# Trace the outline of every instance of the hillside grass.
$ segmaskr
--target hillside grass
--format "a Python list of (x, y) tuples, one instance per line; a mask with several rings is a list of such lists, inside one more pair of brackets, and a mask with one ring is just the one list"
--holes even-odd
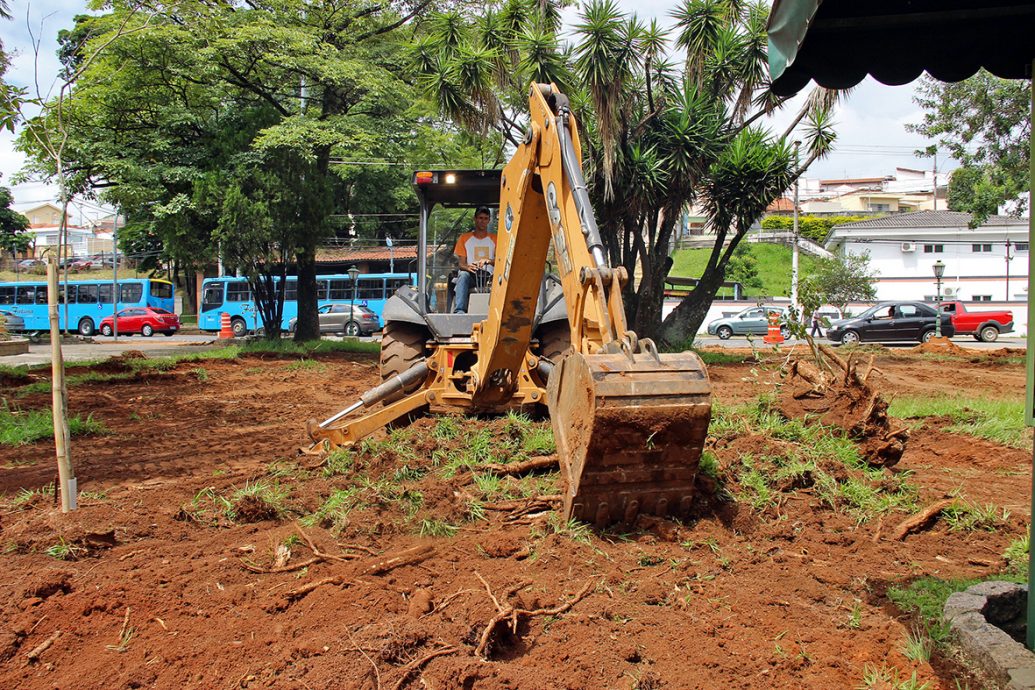
[[(752, 244), (742, 243), (738, 249), (739, 252), (745, 252), (757, 262), (758, 275), (762, 283), (762, 288), (747, 288), (744, 293), (746, 297), (769, 296), (789, 296), (790, 292), (792, 252), (789, 246), (774, 244)], [(674, 264), (668, 275), (683, 277), (699, 278), (705, 269), (711, 252), (711, 248), (677, 250), (672, 256)], [(815, 264), (815, 258), (804, 253), (800, 253), (800, 271), (803, 275), (808, 273)], [(719, 297), (732, 297), (732, 289), (720, 289)]]

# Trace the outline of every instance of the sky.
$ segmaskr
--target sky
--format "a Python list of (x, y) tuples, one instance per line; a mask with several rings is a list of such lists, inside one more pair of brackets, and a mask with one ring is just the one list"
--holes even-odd
[[(889, 87), (868, 78), (839, 106), (835, 117), (838, 140), (832, 155), (813, 164), (806, 176), (812, 178), (870, 177), (892, 175), (896, 167), (930, 169), (932, 160), (915, 158), (911, 153), (932, 143), (920, 136), (906, 131), (904, 125), (919, 122), (923, 113), (913, 102), (914, 86)], [(37, 80), (44, 95), (53, 86), (59, 65), (55, 54), (57, 32), (72, 25), (74, 16), (86, 10), (86, 0), (12, 0), (10, 5), (14, 20), (0, 22), (0, 36), (7, 51), (14, 54), (11, 67), (6, 76), (11, 83), (28, 88), (34, 95)], [(54, 197), (53, 190), (37, 183), (13, 185), (12, 179), (22, 168), (25, 159), (13, 146), (14, 135), (4, 130), (0, 135), (0, 184), (11, 187), (17, 206)], [(657, 18), (663, 26), (672, 25), (670, 15), (676, 0), (618, 0), (619, 5), (645, 19)], [(805, 95), (801, 95), (767, 125), (776, 133), (782, 133)], [(565, 22), (569, 27), (578, 21), (578, 7), (565, 9)], [(92, 218), (107, 211), (86, 203), (80, 212)], [(951, 160), (939, 160), (939, 169), (947, 171), (955, 166)], [(33, 49), (33, 34), (40, 42), (38, 64)]]

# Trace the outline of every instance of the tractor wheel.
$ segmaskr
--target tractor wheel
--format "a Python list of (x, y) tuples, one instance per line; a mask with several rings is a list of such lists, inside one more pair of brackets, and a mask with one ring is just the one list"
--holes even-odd
[[(426, 328), (415, 324), (399, 321), (392, 321), (385, 324), (381, 344), (380, 369), (382, 381), (404, 372), (422, 359), (425, 355), (428, 334)], [(385, 399), (384, 404), (389, 404), (420, 388), (422, 382), (417, 382), (408, 388)]]
[(538, 329), (537, 336), (540, 342), (540, 355), (548, 359), (556, 365), (559, 361), (560, 356), (571, 348), (570, 329), (567, 321), (550, 322)]

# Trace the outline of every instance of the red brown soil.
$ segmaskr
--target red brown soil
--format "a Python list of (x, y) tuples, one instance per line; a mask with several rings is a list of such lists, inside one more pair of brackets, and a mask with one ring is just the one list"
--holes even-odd
[[(667, 522), (664, 529), (591, 535), (587, 543), (550, 532), (545, 515), (512, 520), (505, 511), (490, 511), (487, 521), (464, 522), (454, 538), (431, 538), (402, 527), (382, 506), (370, 505), (337, 536), (321, 525), (306, 530), (325, 553), (344, 553), (335, 541), (366, 549), (356, 563), (322, 562), (295, 573), (259, 574), (242, 567), (242, 559), (268, 566), (277, 545), (300, 529), (292, 519), (316, 509), (331, 490), (350, 485), (345, 477), (311, 473), (277, 480), (291, 487), (288, 515), (256, 522), (194, 520), (182, 510), (206, 487), (224, 496), (278, 468), (313, 462), (297, 455), (306, 419), (334, 412), (378, 380), (374, 359), (324, 358), (322, 370), (277, 359), (197, 362), (139, 379), (71, 388), (70, 410), (102, 420), (112, 433), (72, 440), (80, 488), (93, 493), (74, 514), (62, 515), (45, 498), (0, 514), (0, 687), (11, 688), (619, 688), (847, 688), (859, 686), (865, 664), (894, 666), (938, 688), (954, 688), (960, 668), (946, 663), (914, 664), (900, 653), (911, 622), (888, 603), (884, 591), (918, 576), (977, 577), (1000, 571), (1004, 548), (1023, 533), (1031, 461), (1027, 453), (940, 431), (936, 421), (915, 433), (895, 471), (910, 470), (926, 505), (957, 489), (976, 503), (992, 502), (1015, 511), (1006, 528), (993, 532), (950, 532), (942, 522), (901, 542), (875, 538), (883, 526), (828, 509), (806, 489), (788, 495), (774, 510), (758, 515), (742, 504), (685, 526)], [(1025, 376), (1020, 365), (951, 364), (897, 356), (878, 359), (887, 395), (958, 392), (999, 396), (1022, 395)], [(485, 624), (498, 612), (478, 575), (500, 596), (525, 579), (533, 583), (502, 602), (529, 609), (559, 605), (590, 581), (594, 591), (563, 614), (518, 619), (515, 634), (500, 626), (487, 661), (474, 654)], [(0, 449), (0, 489), (8, 493), (53, 481), (53, 445)], [(734, 364), (709, 367), (717, 402), (742, 402), (772, 391), (776, 366)], [(433, 546), (431, 558), (378, 575), (357, 576), (290, 601), (285, 592), (416, 546)], [(467, 478), (434, 479), (431, 474), (414, 482), (434, 516), (456, 519)], [(418, 421), (412, 464), (423, 467), (458, 450), (431, 437), (431, 420)], [(357, 470), (373, 478), (398, 466), (404, 455), (360, 453)], [(765, 438), (743, 437), (715, 451), (722, 461), (767, 449)], [(75, 547), (77, 559), (62, 562), (43, 553), (60, 540)], [(10, 406), (45, 407), (48, 395), (19, 398), (6, 388)], [(25, 655), (59, 631), (61, 635), (31, 664)], [(505, 431), (499, 421), (471, 420), (466, 425), (488, 424), (498, 440)], [(304, 544), (295, 544), (291, 564), (311, 556)], [(848, 625), (856, 608), (861, 611), (858, 628)]]

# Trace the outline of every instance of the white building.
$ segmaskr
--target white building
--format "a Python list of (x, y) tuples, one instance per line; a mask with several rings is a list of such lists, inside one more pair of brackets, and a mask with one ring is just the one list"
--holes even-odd
[(1022, 218), (991, 216), (977, 229), (968, 228), (971, 214), (945, 211), (898, 214), (834, 227), (825, 244), (828, 250), (858, 254), (869, 252), (871, 268), (880, 273), (876, 285), (878, 299), (933, 300), (936, 292), (933, 265), (939, 258), (944, 264), (943, 297), (969, 302), (992, 303), (1012, 307), (1015, 317), (1023, 317), (1024, 309), (1016, 308), (1027, 303), (1027, 277), (1029, 254), (1028, 221)]

